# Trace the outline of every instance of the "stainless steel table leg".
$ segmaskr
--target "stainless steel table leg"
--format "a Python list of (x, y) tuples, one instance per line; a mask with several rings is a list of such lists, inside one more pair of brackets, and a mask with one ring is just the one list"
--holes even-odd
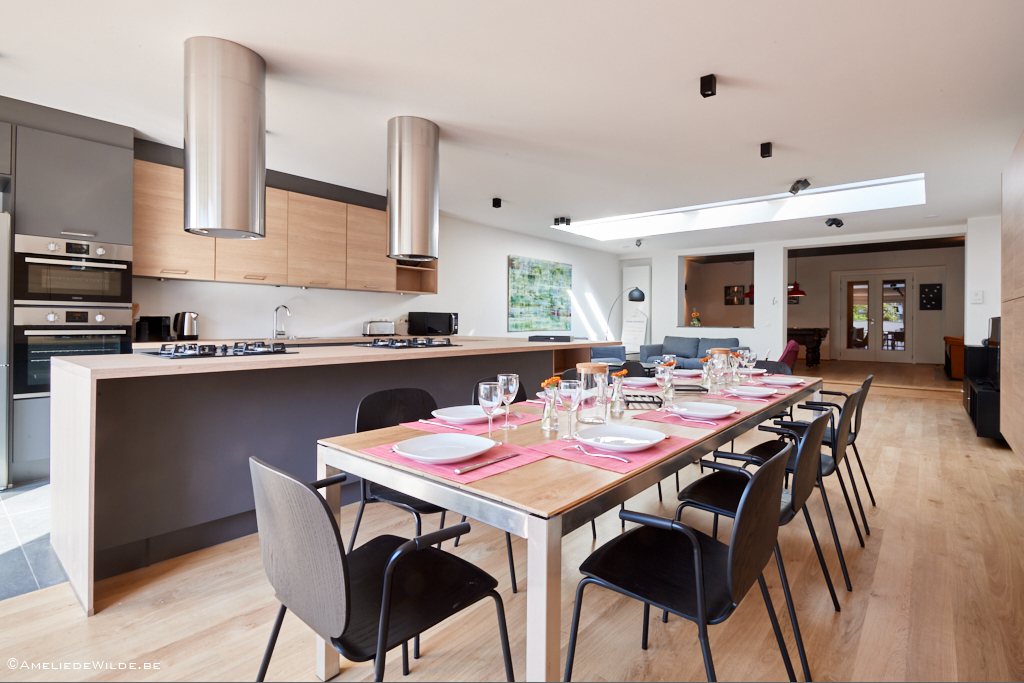
[(557, 681), (561, 679), (560, 668), (561, 553), (561, 519), (557, 517), (549, 519), (531, 516), (527, 523), (527, 634), (526, 681)]

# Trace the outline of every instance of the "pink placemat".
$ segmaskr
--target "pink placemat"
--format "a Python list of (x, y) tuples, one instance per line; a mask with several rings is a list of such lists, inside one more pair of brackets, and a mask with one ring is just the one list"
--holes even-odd
[[(442, 421), (432, 417), (429, 424), (416, 421), (403, 423), (402, 426), (422, 431), (434, 433), (460, 433), (474, 435), (485, 435), (488, 431), (488, 425), (486, 421), (479, 423), (452, 425), (462, 429), (453, 429), (437, 423)], [(542, 420), (542, 416), (537, 414), (514, 410), (509, 420), (510, 424), (518, 426)], [(501, 415), (494, 418), (493, 432), (498, 432), (506, 419)]]
[[(701, 421), (693, 421), (685, 420), (680, 417), (674, 417), (665, 411), (653, 410), (642, 413), (633, 416), (633, 419), (655, 422), (700, 429), (715, 430), (725, 427), (750, 415), (750, 412), (738, 411), (725, 418), (711, 419), (700, 418)], [(706, 422), (715, 422), (714, 426), (704, 423)]]
[[(540, 452), (521, 446), (501, 444), (471, 460), (443, 465), (436, 465), (420, 463), (392, 452), (392, 445), (387, 444), (363, 450), (364, 452), (393, 463), (452, 481), (467, 484), (547, 458), (548, 454)], [(460, 475), (454, 473), (454, 469), (469, 466), (501, 457), (510, 453), (517, 453), (517, 456)]]
[[(532, 445), (530, 449), (545, 455), (549, 455), (619, 473), (625, 474), (644, 467), (650, 463), (661, 459), (682, 449), (693, 442), (694, 440), (676, 436), (669, 436), (657, 445), (643, 451), (631, 453), (613, 453), (630, 461), (626, 463), (612, 459), (589, 456), (575, 449), (576, 442), (562, 440), (550, 441)], [(599, 453), (612, 453), (609, 451), (585, 445), (583, 446), (589, 451)]]

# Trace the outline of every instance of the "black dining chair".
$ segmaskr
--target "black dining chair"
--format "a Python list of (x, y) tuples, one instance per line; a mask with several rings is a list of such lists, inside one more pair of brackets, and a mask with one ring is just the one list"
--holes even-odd
[(431, 546), (469, 531), (471, 525), (461, 524), (410, 539), (389, 535), (379, 536), (346, 554), (335, 517), (317, 489), (344, 481), (344, 474), (307, 484), (253, 457), (249, 460), (263, 567), (280, 605), (256, 680), (264, 681), (285, 614), (289, 610), (351, 662), (374, 661), (374, 679), (382, 682), (387, 652), (401, 645), (404, 675), (409, 673), (408, 640), (489, 596), (495, 602), (506, 680), (514, 680), (503, 602), (496, 590), (497, 580), (469, 562)]
[[(845, 449), (829, 448), (830, 456), (822, 452), (818, 486), (843, 575), (846, 591), (852, 591), (852, 584), (842, 547), (826, 490), (825, 478), (834, 474), (839, 482), (858, 540), (863, 548), (864, 543), (852, 504), (838, 465), (845, 459)], [(846, 436), (861, 394), (859, 389), (851, 393), (845, 405), (849, 409), (841, 411), (837, 424), (831, 405), (819, 402), (809, 402), (799, 407), (828, 414), (830, 423), (826, 435), (830, 432)], [(774, 422), (785, 432), (784, 437), (792, 439), (794, 434), (799, 435), (808, 428), (809, 423), (780, 420)]]
[(577, 588), (566, 660), (565, 681), (571, 680), (579, 629), (584, 589), (590, 585), (600, 586), (643, 603), (643, 625), (641, 648), (647, 649), (651, 607), (678, 615), (696, 623), (708, 681), (717, 680), (706, 627), (725, 621), (736, 609), (756, 580), (759, 586), (789, 679), (795, 682), (795, 673), (763, 575), (777, 542), (779, 523), (779, 508), (786, 465), (792, 446), (788, 444), (754, 471), (715, 462), (715, 468), (749, 478), (738, 505), (730, 545), (725, 544), (676, 520), (630, 511), (620, 511), (620, 517), (640, 525), (606, 543), (590, 555), (579, 568), (584, 575)]
[(575, 367), (572, 368), (569, 368), (561, 372), (559, 375), (562, 380), (578, 380), (578, 373)]
[(626, 370), (629, 377), (647, 377), (652, 376), (650, 372), (640, 361), (632, 360), (628, 360), (623, 363), (619, 369), (620, 370)]
[(755, 368), (767, 370), (770, 373), (774, 374), (789, 375), (793, 374), (792, 370), (787, 363), (781, 361), (761, 360), (757, 360), (754, 365)]
[[(863, 480), (872, 506), (876, 507), (876, 501), (859, 452), (856, 442), (861, 431), (863, 411), (873, 379), (873, 375), (868, 375), (861, 385), (861, 396), (854, 415), (854, 420), (850, 430), (848, 441), (848, 447), (852, 447)], [(843, 392), (822, 390), (820, 394), (841, 397), (845, 400), (850, 396)], [(831, 446), (832, 435), (827, 433), (825, 443)]]
[[(355, 432), (370, 431), (420, 419), (430, 418), (437, 405), (431, 394), (423, 389), (412, 388), (382, 390), (365, 396), (357, 406)], [(427, 514), (440, 514), (439, 528), (444, 528), (446, 509), (376, 483), (362, 479), (360, 483), (360, 500), (350, 540), (349, 548), (354, 548), (365, 506), (372, 503), (385, 502), (408, 512), (414, 516), (417, 537), (421, 534), (422, 521), (421, 516)], [(518, 593), (510, 534), (505, 533), (511, 584), (513, 593)], [(455, 545), (457, 548), (461, 536), (455, 536)], [(415, 653), (418, 658), (418, 642)], [(467, 520), (463, 515), (462, 522)]]
[[(779, 512), (779, 525), (784, 526), (793, 521), (802, 511), (835, 611), (841, 610), (828, 568), (823, 556), (806, 504), (820, 477), (820, 465), (822, 439), (829, 424), (828, 415), (821, 415), (814, 419), (798, 438), (792, 461), (793, 475), (791, 487), (782, 491)], [(680, 504), (676, 511), (676, 520), (680, 519), (685, 508), (693, 508), (712, 513), (714, 517), (713, 537), (717, 538), (719, 515), (734, 518), (749, 478), (729, 471), (720, 470), (696, 480), (683, 489), (679, 495)], [(805, 680), (811, 681), (811, 673), (780, 548), (777, 543), (774, 552)], [(754, 446), (743, 454), (715, 451), (718, 458), (737, 461), (747, 465), (760, 465), (787, 447), (786, 440), (774, 439)], [(781, 429), (764, 426), (763, 431), (782, 433)]]

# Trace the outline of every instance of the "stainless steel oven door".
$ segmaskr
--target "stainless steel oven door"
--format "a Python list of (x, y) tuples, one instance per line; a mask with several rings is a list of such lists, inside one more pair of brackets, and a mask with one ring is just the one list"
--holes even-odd
[(86, 303), (99, 303), (110, 306), (130, 306), (132, 301), (131, 286), (132, 282), (131, 247), (41, 238), (36, 236), (16, 235), (13, 259), (13, 298), (15, 305), (55, 304), (60, 305), (82, 305)]
[(132, 353), (130, 310), (105, 308), (58, 310), (16, 307), (14, 311), (14, 323), (12, 331), (12, 351), (11, 376), (14, 399), (48, 395), (50, 388), (50, 362), (52, 358), (86, 355)]

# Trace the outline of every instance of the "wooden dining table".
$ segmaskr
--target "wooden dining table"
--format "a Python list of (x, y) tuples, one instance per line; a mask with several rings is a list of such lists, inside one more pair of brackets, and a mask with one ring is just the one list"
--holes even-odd
[[(559, 457), (549, 457), (466, 484), (420, 471), (412, 461), (408, 465), (369, 454), (364, 450), (423, 435), (422, 431), (399, 426), (323, 439), (317, 442), (318, 477), (322, 478), (342, 472), (361, 477), (527, 539), (527, 585), (526, 679), (532, 681), (560, 681), (561, 577), (562, 537), (733, 440), (788, 407), (810, 399), (822, 388), (821, 378), (805, 377), (804, 385), (783, 391), (765, 403), (677, 391), (675, 403), (698, 400), (735, 405), (744, 415), (728, 425), (674, 424), (635, 419), (651, 407), (634, 410), (608, 422), (652, 429), (687, 440), (685, 444), (627, 474)], [(558, 435), (546, 434), (537, 421), (507, 432), (495, 430), (496, 438), (523, 447), (558, 439)], [(320, 680), (328, 680), (340, 672), (340, 656), (330, 643), (317, 636), (315, 669)], [(339, 510), (340, 494), (334, 486), (327, 499), (332, 510)], [(527, 402), (514, 405), (516, 411), (539, 412), (542, 406)], [(562, 414), (562, 433), (566, 432), (566, 418)]]

